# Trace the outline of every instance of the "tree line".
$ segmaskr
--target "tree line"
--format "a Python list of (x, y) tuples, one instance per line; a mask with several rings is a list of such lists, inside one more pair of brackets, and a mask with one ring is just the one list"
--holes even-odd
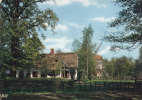
[(141, 67), (142, 69), (142, 57), (141, 59), (142, 55), (142, 46), (139, 51), (139, 57), (137, 59), (133, 59), (132, 57), (123, 56), (121, 57), (111, 58), (111, 60), (104, 59), (103, 65), (104, 63), (104, 68), (103, 73), (104, 77), (106, 76), (110, 76), (114, 78), (121, 78), (125, 79), (124, 78), (129, 76), (135, 78), (141, 78), (142, 71)]

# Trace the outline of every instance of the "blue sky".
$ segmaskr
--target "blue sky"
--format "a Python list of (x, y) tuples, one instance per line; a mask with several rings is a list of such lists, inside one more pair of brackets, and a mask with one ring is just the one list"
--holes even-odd
[[(56, 34), (53, 35), (49, 27), (47, 31), (44, 31), (44, 35), (46, 36), (46, 39), (42, 41), (46, 48), (44, 51), (45, 53), (49, 53), (51, 48), (54, 48), (55, 50), (60, 49), (64, 52), (72, 52), (72, 43), (74, 39), (80, 39), (82, 36), (82, 32), (84, 28), (84, 27), (88, 27), (89, 24), (91, 24), (94, 31), (93, 43), (97, 43), (99, 45), (101, 42), (101, 40), (105, 34), (106, 31), (115, 30), (109, 28), (107, 23), (115, 19), (118, 15), (117, 16), (118, 12), (122, 9), (120, 7), (115, 5), (114, 2), (114, 0), (56, 0), (56, 5), (53, 0), (46, 0), (48, 1), (40, 4), (38, 4), (41, 9), (45, 9), (49, 8), (53, 10), (56, 13), (60, 20), (55, 30)], [(139, 50), (137, 49), (136, 49), (130, 52), (122, 50), (116, 53), (109, 51), (110, 48), (112, 44), (107, 42), (103, 42), (98, 52), (98, 54), (102, 56), (104, 58), (110, 59), (113, 57), (119, 57), (125, 55), (130, 57), (137, 58), (139, 53), (138, 54)]]

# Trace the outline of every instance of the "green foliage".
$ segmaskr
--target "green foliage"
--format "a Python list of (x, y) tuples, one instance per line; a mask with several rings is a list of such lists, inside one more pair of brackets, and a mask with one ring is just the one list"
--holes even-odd
[(24, 73), (22, 69), (19, 73), (19, 79), (24, 79)]
[(1, 46), (2, 58), (2, 66), (7, 68), (10, 69), (16, 70), (19, 69), (29, 69), (34, 66), (36, 62), (35, 62), (38, 55), (44, 48), (44, 47), (38, 36), (37, 29), (40, 31), (41, 31), (41, 35), (45, 38), (43, 32), (42, 34), (42, 30), (46, 30), (48, 25), (49, 28), (50, 26), (54, 35), (54, 30), (59, 20), (56, 14), (51, 9), (47, 9), (43, 11), (38, 7), (37, 3), (42, 3), (46, 1), (47, 0), (15, 0), (2, 0), (1, 7), (1, 18), (2, 20), (0, 28), (2, 30), (1, 35), (2, 42)]
[(50, 91), (54, 92), (59, 91), (64, 91), (64, 89), (71, 87), (69, 86), (74, 86), (74, 81), (66, 79), (58, 78), (43, 78), (27, 79), (20, 80), (18, 79), (11, 79), (13, 78), (9, 79), (3, 80), (3, 85), (5, 89), (5, 91), (9, 93), (9, 92), (13, 92), (11, 93), (16, 92), (45, 92)]
[(56, 52), (57, 53), (62, 53), (62, 50), (61, 49), (57, 49)]
[(76, 39), (74, 41), (72, 45), (73, 47), (73, 49), (77, 54), (79, 58), (79, 62), (78, 60), (79, 66), (78, 72), (79, 74), (79, 81), (82, 76), (82, 79), (87, 79), (89, 78), (90, 80), (92, 75), (96, 75), (96, 70), (95, 66), (96, 64), (94, 56), (95, 54), (94, 55), (94, 50), (96, 46), (96, 44), (93, 44), (92, 41), (93, 34), (94, 30), (92, 28), (90, 24), (89, 26), (84, 28), (83, 32), (83, 36), (81, 41), (80, 41)]
[(51, 58), (47, 56), (43, 57), (39, 57), (38, 62), (39, 60), (38, 67), (41, 69), (39, 69), (42, 74), (44, 75), (48, 75), (49, 73), (52, 77), (56, 77), (55, 76), (60, 74), (62, 63), (60, 59), (58, 59), (58, 60), (51, 57)]
[(75, 68), (69, 68), (71, 77), (71, 80), (74, 80)]
[(39, 60), (38, 67), (41, 69), (39, 69), (42, 74), (45, 75), (49, 74), (52, 70), (52, 59), (50, 59), (47, 57), (42, 57), (44, 58), (39, 57), (39, 59), (37, 61)]
[(6, 73), (5, 69), (3, 68), (0, 74), (2, 79), (6, 79), (7, 76)]
[(53, 76), (59, 75), (61, 71), (62, 63), (60, 59), (59, 59), (55, 66), (55, 75)]
[[(142, 26), (142, 19), (141, 21), (142, 15), (142, 4), (141, 0), (116, 0), (116, 5), (118, 5), (123, 9), (118, 13), (118, 17), (113, 21), (109, 23), (109, 27), (113, 27), (112, 28), (116, 27), (117, 29), (115, 29), (115, 30), (119, 29), (118, 30), (117, 32), (108, 32), (111, 34), (106, 34), (106, 36), (104, 36), (104, 40), (110, 42), (117, 43), (112, 46), (112, 50), (115, 50), (116, 48), (125, 49), (131, 49), (136, 46), (137, 49), (137, 45), (134, 44), (138, 44), (141, 45), (142, 41), (142, 32), (141, 34)], [(118, 44), (119, 42), (120, 44), (120, 45)], [(124, 45), (121, 44), (124, 43)]]
[(105, 58), (103, 63), (104, 63), (106, 73), (110, 76), (113, 76), (114, 72), (114, 59), (112, 59), (109, 61), (106, 59)]
[(133, 59), (131, 58), (125, 57), (127, 56), (123, 56), (119, 58), (112, 58), (109, 62), (108, 60), (104, 60), (105, 70), (106, 72), (109, 76), (118, 77), (124, 78), (126, 76), (134, 76), (135, 63)]
[(141, 74), (142, 74), (142, 46), (139, 51), (139, 57), (135, 62), (136, 65), (135, 74), (137, 76)]

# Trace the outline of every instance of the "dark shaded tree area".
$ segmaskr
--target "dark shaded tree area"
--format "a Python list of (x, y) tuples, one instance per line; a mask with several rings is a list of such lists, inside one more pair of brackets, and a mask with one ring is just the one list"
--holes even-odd
[(117, 77), (121, 78), (125, 79), (124, 78), (129, 76), (134, 77), (135, 75), (135, 60), (134, 59), (130, 57), (123, 56), (119, 58), (113, 58), (109, 61), (106, 59), (105, 58), (104, 63), (105, 69), (104, 69), (106, 73), (108, 76), (112, 76), (114, 78), (119, 78)]
[(136, 70), (135, 68), (136, 77), (141, 77), (142, 75), (142, 46), (139, 51), (139, 55), (138, 60), (137, 58), (135, 64), (136, 62)]
[(0, 28), (1, 30), (0, 34), (1, 40), (1, 63), (2, 67), (8, 68), (12, 70), (22, 69), (26, 69), (32, 67), (35, 63), (35, 61), (38, 55), (44, 48), (44, 47), (40, 40), (38, 36), (37, 30), (39, 30), (40, 31), (42, 36), (44, 37), (44, 34), (42, 33), (42, 29), (45, 30), (47, 29), (47, 26), (50, 27), (54, 34), (54, 30), (59, 20), (56, 14), (50, 9), (49, 8), (43, 11), (38, 7), (37, 3), (42, 3), (46, 1), (47, 0), (3, 0), (1, 4), (1, 24)]

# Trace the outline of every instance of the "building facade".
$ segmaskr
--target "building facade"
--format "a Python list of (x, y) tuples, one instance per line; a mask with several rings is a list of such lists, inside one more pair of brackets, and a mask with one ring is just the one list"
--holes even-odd
[[(60, 61), (60, 73), (55, 75), (54, 76), (55, 77), (66, 78), (71, 79), (71, 74), (75, 81), (76, 79), (77, 81), (77, 74), (78, 62), (78, 58), (77, 54), (73, 52), (67, 53), (54, 53), (54, 49), (51, 49), (51, 52), (48, 54), (43, 53), (43, 54), (40, 55), (41, 57), (42, 58), (38, 59), (36, 66), (30, 70), (24, 70), (23, 73), (24, 71), (24, 76), (26, 77), (33, 78), (38, 77), (38, 78), (42, 77), (46, 77), (48, 78), (53, 77), (53, 74), (52, 76), (53, 72), (57, 71), (56, 70), (56, 67), (59, 63)], [(47, 63), (46, 66), (47, 64), (48, 68), (49, 66), (52, 73), (48, 73), (50, 74), (45, 75), (45, 74), (43, 75), (40, 69), (42, 68), (44, 70), (42, 66), (43, 66), (42, 61), (42, 59), (44, 59), (47, 58)], [(17, 79), (19, 76), (19, 74), (20, 70), (19, 70), (12, 72), (10, 71), (12, 70), (6, 70), (6, 74), (11, 75), (9, 74), (14, 73), (14, 75)], [(72, 71), (73, 75), (71, 73)], [(50, 62), (48, 62), (49, 61), (50, 59)], [(46, 70), (46, 67), (45, 68)]]

